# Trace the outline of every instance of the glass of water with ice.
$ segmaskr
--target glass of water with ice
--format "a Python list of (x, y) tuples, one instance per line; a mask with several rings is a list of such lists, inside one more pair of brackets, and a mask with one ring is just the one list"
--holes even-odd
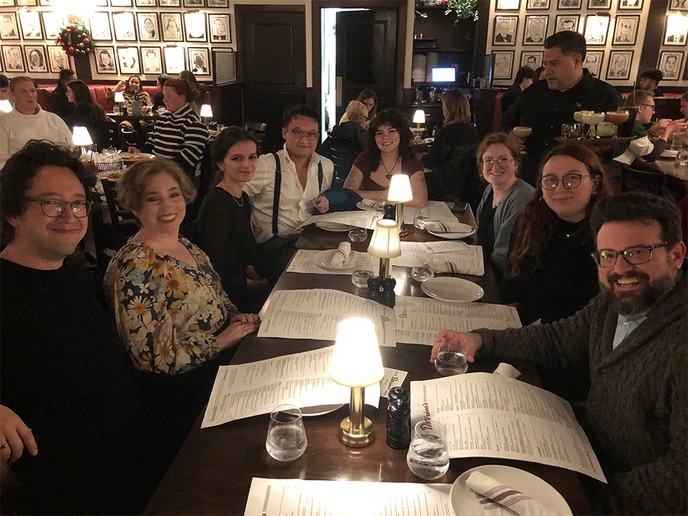
[(411, 273), (412, 278), (421, 283), (434, 277), (433, 264), (433, 255), (430, 253), (422, 252), (418, 252), (413, 261), (413, 267)]
[(372, 257), (366, 253), (356, 257), (351, 280), (353, 285), (359, 288), (368, 288), (368, 279), (374, 277), (373, 268), (373, 264)]
[(416, 228), (422, 230), (425, 228), (425, 224), (430, 221), (430, 217), (431, 215), (429, 207), (425, 207), (421, 208), (417, 208), (415, 214), (413, 223)]
[(466, 357), (462, 350), (450, 345), (444, 340), (440, 345), (434, 363), (435, 367), (440, 374), (444, 376), (448, 376), (466, 373), (468, 366)]
[(450, 462), (446, 442), (446, 430), (443, 424), (433, 420), (424, 420), (416, 423), (407, 456), (407, 465), (413, 474), (425, 480), (433, 480), (441, 477), (448, 471)]
[(266, 449), (270, 456), (279, 461), (287, 462), (298, 459), (305, 451), (307, 444), (307, 439), (303, 422), (301, 410), (297, 407), (292, 405), (280, 405), (271, 412), (266, 441)]

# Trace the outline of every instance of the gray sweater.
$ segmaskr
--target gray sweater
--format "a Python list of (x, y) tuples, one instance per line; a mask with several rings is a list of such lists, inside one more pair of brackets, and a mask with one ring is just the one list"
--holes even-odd
[(688, 282), (685, 275), (681, 275), (675, 288), (650, 309), (647, 319), (630, 334), (616, 349), (612, 349), (618, 314), (610, 300), (610, 294), (603, 292), (573, 316), (551, 324), (504, 331), (477, 330), (483, 337), (483, 346), (477, 356), (494, 355), (509, 359), (529, 359), (554, 368), (564, 369), (588, 358), (591, 375), (591, 385), (585, 419), (586, 432), (596, 450), (610, 485), (603, 492), (604, 501), (592, 496), (591, 503), (604, 502), (606, 510), (619, 514), (686, 514), (688, 507), (687, 497), (688, 411)]

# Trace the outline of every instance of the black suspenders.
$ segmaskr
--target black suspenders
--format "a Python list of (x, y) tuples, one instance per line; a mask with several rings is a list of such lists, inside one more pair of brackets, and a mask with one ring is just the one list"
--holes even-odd
[[(277, 153), (272, 153), (276, 163), (275, 176), (274, 192), (272, 216), (272, 230), (273, 236), (278, 236), (278, 215), (281, 191), (281, 181), (282, 177), (281, 170), (281, 163)], [(318, 173), (319, 193), (322, 193), (322, 188), (324, 177), (322, 164), (319, 160), (318, 165)]]

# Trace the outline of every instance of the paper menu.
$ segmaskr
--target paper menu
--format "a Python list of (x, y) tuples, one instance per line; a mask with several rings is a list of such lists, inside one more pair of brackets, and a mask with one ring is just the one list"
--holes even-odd
[(342, 516), (410, 516), (454, 516), (450, 501), (451, 484), (427, 484), (380, 482), (334, 481), (287, 479), (273, 479), (253, 478), (244, 514), (248, 516), (286, 516), (299, 515)]
[(369, 229), (374, 229), (377, 221), (382, 218), (383, 213), (375, 211), (344, 211), (340, 212), (328, 213), (321, 215), (313, 215), (304, 221), (299, 227), (304, 227), (308, 225), (320, 222), (324, 222), (335, 223), (359, 227)]
[[(354, 269), (353, 267), (346, 269), (325, 269), (319, 266), (315, 261), (315, 256), (322, 251), (314, 250), (305, 250), (299, 249), (294, 255), (285, 272), (298, 273), (347, 275), (351, 275)], [(352, 251), (353, 255), (353, 264), (367, 256), (369, 258), (373, 268), (373, 274), (379, 275), (379, 260), (368, 255), (364, 252)]]
[(450, 458), (483, 457), (502, 458), (535, 462), (580, 472), (603, 482), (607, 482), (598, 460), (583, 430), (578, 423), (569, 404), (557, 396), (544, 390), (513, 379), (486, 373), (474, 373), (424, 381), (411, 382), (411, 415), (412, 425), (424, 419), (432, 419), (443, 423), (447, 429), (447, 444)]
[[(427, 243), (413, 242), (401, 242), (401, 256), (391, 259), (392, 266), (400, 266), (413, 267), (417, 259), (424, 254), (432, 261), (431, 265), (436, 273), (448, 272), (477, 275), (482, 277), (485, 273), (482, 247), (478, 246), (453, 247), (451, 251), (443, 252), (434, 252), (429, 249)], [(451, 262), (455, 270), (446, 263)]]
[[(456, 216), (451, 211), (445, 202), (441, 201), (428, 201), (424, 209), (430, 209), (430, 220), (434, 221), (449, 222), (457, 222), (458, 220)], [(417, 208), (411, 207), (404, 207), (404, 223), (411, 225), (413, 224)]]

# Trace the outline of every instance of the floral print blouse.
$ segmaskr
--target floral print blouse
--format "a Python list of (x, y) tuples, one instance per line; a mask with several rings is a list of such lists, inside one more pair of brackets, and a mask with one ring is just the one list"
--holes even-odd
[(183, 373), (199, 366), (219, 352), (215, 337), (238, 312), (223, 290), (220, 277), (214, 270), (208, 257), (202, 250), (181, 236), (180, 241), (189, 251), (198, 264), (197, 268), (168, 255), (159, 254), (148, 245), (133, 236), (117, 253), (109, 265), (105, 277), (106, 295), (110, 295), (120, 337), (126, 345), (137, 370), (166, 374)]

